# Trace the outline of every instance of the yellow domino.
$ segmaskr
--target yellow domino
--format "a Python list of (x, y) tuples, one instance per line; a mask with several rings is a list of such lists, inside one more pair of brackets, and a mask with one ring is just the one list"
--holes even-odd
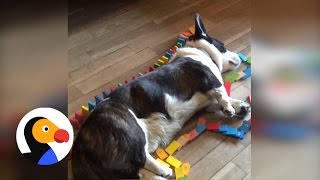
[(164, 165), (164, 166), (169, 167), (170, 167), (170, 165), (162, 160), (158, 158), (157, 157), (157, 161)]
[(242, 78), (246, 75), (243, 71), (239, 71), (241, 72), (238, 72), (238, 77), (235, 79), (238, 80)]
[(180, 167), (182, 163), (178, 160), (172, 156), (169, 156), (166, 160), (166, 162), (170, 164), (171, 165), (176, 168)]
[(82, 111), (82, 114), (85, 120), (87, 118), (89, 114), (89, 110), (88, 107), (84, 106), (81, 107)]
[(180, 146), (181, 146), (179, 142), (175, 141), (173, 141), (173, 142), (169, 144), (169, 145), (165, 150), (167, 153), (171, 155), (178, 150)]
[(160, 58), (158, 61), (158, 64), (163, 65), (166, 63), (162, 60)]
[(177, 180), (182, 177), (184, 177), (184, 172), (182, 167), (177, 167), (179, 168), (175, 168), (175, 172), (176, 180)]
[(165, 152), (166, 151), (161, 148), (158, 148), (156, 151), (157, 156), (161, 159), (163, 160), (167, 158), (168, 156), (169, 155)]
[(188, 176), (190, 171), (190, 164), (188, 163), (183, 163), (181, 167), (183, 170), (183, 172), (184, 176)]
[(161, 59), (163, 61), (166, 63), (168, 62), (168, 58), (166, 56), (162, 56)]

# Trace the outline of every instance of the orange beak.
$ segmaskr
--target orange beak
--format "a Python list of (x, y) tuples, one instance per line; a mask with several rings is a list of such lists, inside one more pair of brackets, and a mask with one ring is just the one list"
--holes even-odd
[(67, 131), (62, 129), (60, 129), (56, 131), (54, 135), (54, 138), (56, 142), (60, 143), (64, 142), (68, 142), (69, 138), (69, 135)]

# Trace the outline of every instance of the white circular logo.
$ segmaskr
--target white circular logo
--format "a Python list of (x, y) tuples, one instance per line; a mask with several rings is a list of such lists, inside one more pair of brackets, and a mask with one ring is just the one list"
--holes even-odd
[(16, 139), (18, 147), (21, 153), (28, 159), (34, 162), (39, 165), (51, 165), (57, 163), (67, 156), (72, 147), (74, 135), (72, 126), (67, 118), (64, 114), (57, 110), (52, 108), (37, 108), (27, 113), (21, 120), (17, 128), (16, 135)]

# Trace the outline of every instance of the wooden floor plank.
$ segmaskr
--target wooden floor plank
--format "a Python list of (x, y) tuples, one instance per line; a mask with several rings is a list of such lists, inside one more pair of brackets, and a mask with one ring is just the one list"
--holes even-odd
[(84, 66), (70, 73), (71, 77), (69, 78), (68, 85), (71, 86), (76, 84), (94, 75), (111, 66), (120, 62), (129, 57), (130, 57), (135, 54), (130, 48), (126, 46), (104, 57), (94, 61), (86, 66)]
[(230, 162), (225, 166), (216, 174), (211, 178), (209, 179), (212, 180), (240, 180), (246, 176), (246, 173), (238, 167), (232, 162)]
[[(105, 69), (97, 74), (75, 85), (81, 92), (85, 94), (108, 82), (113, 79), (114, 76), (118, 76), (122, 74), (123, 74), (129, 70), (139, 66), (140, 65), (150, 60), (156, 56), (156, 55), (153, 51), (149, 49), (145, 49), (138, 53), (115, 65)], [(112, 76), (109, 75), (112, 74)]]
[(245, 149), (238, 154), (232, 161), (234, 163), (244, 171), (247, 173), (249, 173), (251, 170), (251, 145), (248, 145)]
[(209, 179), (214, 175), (225, 165), (232, 159), (244, 148), (236, 139), (232, 138), (227, 138), (227, 140), (226, 140), (214, 149), (209, 153), (193, 166), (190, 168), (192, 169), (188, 178), (191, 179)]

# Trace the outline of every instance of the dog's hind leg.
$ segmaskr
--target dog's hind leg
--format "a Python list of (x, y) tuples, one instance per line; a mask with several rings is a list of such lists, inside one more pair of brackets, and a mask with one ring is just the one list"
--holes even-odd
[(169, 168), (163, 165), (160, 162), (156, 161), (146, 150), (146, 161), (145, 166), (144, 168), (151, 171), (160, 176), (167, 179), (171, 177), (172, 175), (172, 169)]

